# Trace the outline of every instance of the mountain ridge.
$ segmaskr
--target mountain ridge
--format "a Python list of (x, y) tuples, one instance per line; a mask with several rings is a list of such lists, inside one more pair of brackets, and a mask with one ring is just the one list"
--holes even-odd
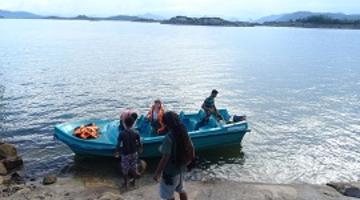
[(30, 12), (24, 11), (12, 11), (4, 10), (0, 9), (0, 16), (4, 17), (2, 18), (19, 19), (33, 19), (42, 18), (42, 16), (40, 15), (35, 14)]
[(339, 13), (327, 12), (320, 12), (302, 11), (298, 11), (296, 12), (288, 13), (273, 15), (271, 15), (259, 18), (259, 19), (255, 21), (259, 23), (270, 22), (288, 22), (306, 18), (313, 16), (320, 15), (328, 17), (335, 19), (344, 20), (359, 20), (360, 18), (360, 14), (346, 14), (338, 12)]

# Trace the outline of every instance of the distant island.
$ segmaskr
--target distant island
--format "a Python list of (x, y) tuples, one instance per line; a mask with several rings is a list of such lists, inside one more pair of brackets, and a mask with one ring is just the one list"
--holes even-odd
[(75, 20), (98, 21), (121, 21), (142, 22), (159, 23), (163, 24), (180, 25), (212, 26), (243, 27), (263, 26), (280, 27), (289, 27), (312, 28), (323, 28), (346, 29), (360, 29), (360, 15), (349, 15), (341, 13), (320, 13), (316, 12), (302, 11), (277, 15), (272, 15), (260, 18), (260, 19), (249, 22), (223, 19), (219, 17), (198, 17), (178, 16), (168, 19), (164, 19), (163, 17), (147, 13), (147, 14), (135, 16), (127, 15), (118, 15), (106, 17), (95, 17), (84, 15), (80, 15), (73, 17), (49, 16), (45, 16), (23, 11), (12, 11), (0, 10), (0, 19), (38, 19), (61, 20)]
[[(120, 15), (105, 17), (93, 17), (85, 15), (80, 15), (73, 17), (51, 16), (43, 16), (28, 12), (22, 11), (10, 11), (0, 10), (0, 17), (1, 15), (3, 19), (41, 19), (62, 20), (76, 20), (97, 21), (103, 20), (118, 21), (124, 21), (145, 22), (161, 22), (158, 18), (162, 18), (159, 16), (149, 14), (139, 15), (141, 16)], [(149, 18), (147, 17), (153, 17), (157, 19), (155, 19)]]
[(266, 26), (270, 26), (291, 27), (312, 28), (327, 28), (348, 29), (360, 29), (360, 20), (352, 20), (344, 19), (342, 20), (338, 19), (334, 19), (324, 15), (313, 15), (315, 16), (310, 16), (302, 19), (292, 20), (284, 22), (264, 22), (263, 25)]
[(273, 15), (261, 18), (257, 22), (261, 23), (262, 26), (288, 27), (314, 28), (326, 28), (349, 29), (360, 29), (360, 15), (348, 15), (341, 13), (317, 13), (305, 11), (299, 11), (299, 12), (277, 15)]
[(43, 19), (64, 20), (77, 20), (96, 21), (124, 21), (143, 22), (159, 22), (159, 20), (150, 19), (138, 17), (136, 16), (120, 15), (108, 17), (91, 17), (84, 15), (79, 15), (75, 17), (66, 17), (50, 16), (40, 18)]
[(231, 21), (225, 20), (221, 18), (217, 17), (203, 17), (199, 18), (183, 16), (177, 16), (175, 17), (168, 19), (170, 20), (165, 20), (161, 21), (162, 24), (166, 24), (185, 25), (193, 25), (212, 26), (236, 26), (234, 27), (240, 26), (244, 26), (242, 27), (249, 26), (254, 26), (257, 24), (248, 22)]

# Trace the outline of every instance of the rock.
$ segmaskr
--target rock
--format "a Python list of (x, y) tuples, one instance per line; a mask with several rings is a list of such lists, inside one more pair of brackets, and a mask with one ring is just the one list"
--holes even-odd
[(8, 171), (3, 162), (0, 162), (0, 175), (5, 175), (9, 172)]
[(331, 182), (326, 184), (327, 185), (337, 190), (337, 191), (345, 196), (360, 198), (360, 187), (350, 183), (339, 183)]
[(11, 177), (11, 182), (17, 184), (25, 184), (25, 181), (23, 177), (21, 176), (19, 172), (16, 172), (12, 174)]
[(28, 195), (32, 192), (31, 191), (29, 188), (24, 188), (20, 189), (16, 191), (15, 190), (10, 192), (14, 194), (11, 194), (11, 200), (19, 200), (30, 199)]
[(5, 185), (20, 184), (25, 184), (25, 181), (22, 177), (18, 172), (15, 172), (10, 175), (2, 176), (0, 176), (0, 186), (1, 184)]
[(10, 171), (14, 169), (22, 166), (23, 165), (23, 161), (21, 157), (17, 156), (15, 157), (11, 157), (4, 160), (3, 162), (7, 170)]
[(49, 176), (45, 176), (43, 179), (43, 183), (42, 181), (43, 185), (49, 185), (55, 183), (57, 181), (57, 177), (54, 175), (47, 175)]
[(120, 195), (109, 192), (106, 192), (104, 193), (97, 199), (102, 200), (124, 200), (124, 198)]
[(9, 144), (5, 143), (0, 145), (0, 159), (12, 157), (16, 157), (17, 155), (17, 151), (14, 145)]
[(138, 164), (138, 171), (142, 176), (145, 172), (147, 167), (147, 164), (144, 160), (140, 160)]
[(3, 185), (10, 185), (11, 183), (11, 177), (9, 176), (2, 176), (3, 181), (2, 182)]

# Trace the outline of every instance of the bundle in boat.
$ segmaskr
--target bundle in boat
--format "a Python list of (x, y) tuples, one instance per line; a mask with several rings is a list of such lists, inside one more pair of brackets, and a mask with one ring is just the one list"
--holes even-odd
[(90, 123), (92, 124), (83, 125), (74, 129), (74, 135), (82, 139), (94, 139), (98, 138), (100, 134), (99, 129), (94, 123)]

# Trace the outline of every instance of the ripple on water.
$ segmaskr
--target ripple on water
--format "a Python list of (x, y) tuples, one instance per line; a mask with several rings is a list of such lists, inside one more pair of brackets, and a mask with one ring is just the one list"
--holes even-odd
[[(27, 172), (34, 174), (44, 174), (54, 170), (81, 174), (85, 171), (96, 174), (99, 168), (114, 172), (117, 164), (112, 160), (103, 160), (100, 166), (88, 167), (95, 161), (85, 161), (75, 157), (68, 147), (53, 139), (53, 128), (57, 123), (89, 118), (118, 118), (120, 111), (127, 108), (134, 108), (144, 114), (154, 99), (161, 98), (165, 103), (166, 108), (177, 111), (197, 111), (204, 99), (214, 87), (220, 91), (217, 101), (218, 107), (227, 107), (234, 114), (247, 114), (252, 131), (245, 136), (242, 147), (227, 148), (223, 151), (200, 153), (200, 165), (193, 177), (213, 176), (242, 181), (287, 182), (299, 182), (322, 183), (333, 180), (342, 181), (357, 181), (360, 177), (359, 163), (360, 153), (360, 120), (359, 61), (355, 44), (350, 52), (347, 44), (359, 42), (359, 32), (349, 31), (298, 30), (263, 28), (242, 28), (236, 29), (192, 27), (183, 28), (156, 24), (126, 23), (92, 23), (80, 22), (76, 25), (66, 22), (22, 20), (12, 21), (4, 20), (0, 25), (8, 30), (0, 39), (0, 135), (1, 139), (16, 144), (25, 159)], [(89, 41), (95, 41), (93, 49), (89, 52)], [(16, 43), (11, 42), (15, 33), (19, 35)], [(34, 28), (31, 32), (22, 30), (28, 26)], [(332, 44), (338, 48), (328, 48), (328, 44)]]

